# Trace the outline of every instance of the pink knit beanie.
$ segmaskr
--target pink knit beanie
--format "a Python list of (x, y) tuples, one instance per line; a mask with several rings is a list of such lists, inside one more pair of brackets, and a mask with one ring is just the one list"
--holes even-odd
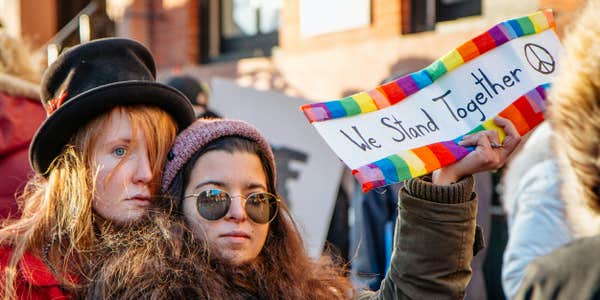
[(192, 157), (195, 153), (212, 142), (222, 137), (231, 136), (241, 137), (256, 142), (266, 155), (269, 161), (271, 170), (273, 170), (274, 181), (276, 177), (274, 155), (268, 143), (255, 127), (243, 121), (238, 120), (218, 119), (199, 119), (178, 135), (172, 148), (168, 155), (167, 161), (164, 169), (161, 187), (161, 192), (166, 192), (175, 178), (177, 174)]

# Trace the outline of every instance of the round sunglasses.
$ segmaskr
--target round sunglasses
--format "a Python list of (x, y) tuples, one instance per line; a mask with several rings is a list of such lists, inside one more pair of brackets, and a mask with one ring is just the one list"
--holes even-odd
[[(209, 221), (216, 221), (226, 216), (231, 206), (232, 196), (224, 191), (213, 189), (209, 189), (196, 194), (187, 195), (185, 198), (196, 197), (196, 209), (203, 218)], [(260, 224), (266, 224), (272, 221), (277, 214), (280, 200), (277, 196), (267, 192), (260, 192), (258, 193), (253, 193), (247, 196), (239, 195), (245, 201), (243, 205), (247, 216), (254, 222)]]

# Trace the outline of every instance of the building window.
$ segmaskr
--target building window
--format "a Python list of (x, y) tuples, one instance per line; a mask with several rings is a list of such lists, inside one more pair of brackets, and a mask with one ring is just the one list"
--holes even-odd
[(482, 5), (481, 0), (436, 0), (436, 22), (452, 20), (464, 17), (479, 15), (481, 15), (482, 11)]
[(267, 56), (271, 55), (272, 48), (278, 45), (278, 38), (280, 22), (280, 12), (283, 0), (223, 0), (219, 1), (203, 1), (207, 4), (199, 6), (201, 19), (212, 19), (212, 22), (201, 23), (201, 42), (206, 46), (200, 48), (207, 50), (202, 54), (201, 61), (206, 62), (228, 60), (233, 60), (246, 57)]
[(418, 32), (433, 30), (437, 22), (447, 21), (470, 16), (481, 15), (482, 11), (482, 0), (410, 0), (404, 3), (410, 3), (411, 20), (409, 32), (413, 33)]

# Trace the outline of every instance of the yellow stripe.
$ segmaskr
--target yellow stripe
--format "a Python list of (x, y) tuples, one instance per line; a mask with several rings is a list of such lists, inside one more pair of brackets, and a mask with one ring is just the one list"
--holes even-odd
[(498, 132), (499, 138), (499, 142), (502, 143), (506, 135), (503, 129), (495, 124), (492, 118), (482, 123), (482, 126), (487, 130), (495, 130)]
[(426, 169), (425, 165), (421, 159), (413, 152), (409, 150), (408, 151), (404, 151), (398, 154), (402, 159), (404, 159), (408, 166), (412, 177), (417, 177), (429, 173)]
[(451, 51), (453, 52), (448, 53), (445, 55), (440, 59), (445, 66), (447, 70), (447, 72), (449, 72), (456, 68), (464, 63), (463, 59), (459, 52), (456, 50)]
[(538, 33), (547, 29), (550, 27), (547, 19), (544, 13), (545, 12), (538, 12), (527, 16), (531, 21), (533, 24), (535, 30), (537, 34)]
[(361, 92), (352, 96), (352, 98), (356, 101), (360, 108), (362, 113), (366, 113), (378, 110), (373, 99), (365, 92)]

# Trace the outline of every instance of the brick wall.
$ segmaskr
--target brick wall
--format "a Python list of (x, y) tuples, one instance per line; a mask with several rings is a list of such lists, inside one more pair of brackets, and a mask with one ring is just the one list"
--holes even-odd
[(195, 10), (197, 7), (197, 0), (178, 1), (178, 5), (168, 6), (163, 5), (164, 1), (160, 0), (154, 0), (155, 4), (154, 8), (155, 12), (155, 16), (152, 20), (152, 43), (151, 47), (157, 59), (157, 68), (166, 68), (181, 67), (190, 64), (196, 63), (197, 57), (197, 13)]
[(281, 49), (288, 51), (302, 51), (325, 48), (335, 45), (356, 43), (373, 38), (378, 38), (396, 36), (401, 34), (402, 30), (402, 22), (401, 3), (407, 0), (371, 0), (371, 22), (369, 26), (340, 32), (324, 34), (312, 37), (302, 37), (300, 30), (300, 0), (285, 0), (282, 8), (280, 34), (279, 32), (279, 45)]
[(153, 0), (136, 0), (127, 7), (122, 19), (117, 21), (117, 35), (135, 39), (146, 45), (152, 52), (156, 61), (158, 69), (178, 68), (198, 62), (198, 0), (181, 0), (175, 1)]

